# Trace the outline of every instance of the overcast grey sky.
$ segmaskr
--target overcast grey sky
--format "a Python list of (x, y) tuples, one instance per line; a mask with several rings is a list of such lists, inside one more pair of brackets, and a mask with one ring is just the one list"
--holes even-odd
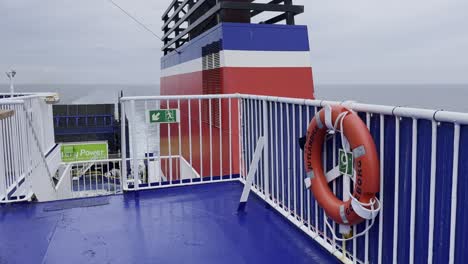
[[(309, 25), (311, 49), (311, 59), (316, 82), (320, 84), (335, 83), (468, 83), (468, 0), (396, 0), (386, 1), (364, 0), (345, 1), (329, 0), (323, 1), (295, 0), (297, 4), (305, 4), (306, 12), (298, 17), (297, 23)], [(0, 0), (0, 72), (6, 71), (13, 66), (19, 73), (17, 79), (21, 83), (103, 83), (126, 84), (150, 84), (159, 83), (159, 63), (161, 42), (142, 29), (105, 0)], [(160, 35), (161, 15), (171, 0), (114, 0)], [(2, 73), (0, 83), (8, 82)]]

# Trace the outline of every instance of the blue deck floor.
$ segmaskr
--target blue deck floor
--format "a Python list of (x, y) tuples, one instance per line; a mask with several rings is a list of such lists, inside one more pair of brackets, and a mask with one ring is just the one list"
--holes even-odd
[(11, 205), (0, 207), (0, 263), (173, 263), (177, 264), (190, 263), (236, 263), (337, 263), (337, 261), (300, 231), (291, 225), (281, 216), (265, 206), (261, 200), (253, 195), (249, 201), (246, 215), (237, 215), (236, 210), (242, 187), (241, 183), (233, 182), (132, 193), (109, 197), (107, 202), (99, 199), (105, 205), (56, 210), (70, 205), (70, 201), (39, 204)]

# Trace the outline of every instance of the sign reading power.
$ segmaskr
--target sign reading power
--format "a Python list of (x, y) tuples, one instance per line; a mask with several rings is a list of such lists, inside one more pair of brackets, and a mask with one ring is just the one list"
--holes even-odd
[(99, 160), (103, 160), (108, 159), (108, 144), (105, 140), (101, 142), (85, 142), (69, 143), (65, 143), (61, 145), (61, 150), (62, 162), (77, 162)]

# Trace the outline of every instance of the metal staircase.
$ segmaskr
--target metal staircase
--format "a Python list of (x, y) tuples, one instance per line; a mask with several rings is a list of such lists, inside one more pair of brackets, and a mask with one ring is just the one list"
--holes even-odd
[[(29, 201), (33, 200), (44, 201), (55, 200), (57, 197), (55, 186), (54, 176), (58, 170), (60, 163), (60, 155), (59, 148), (54, 144), (53, 134), (48, 133), (53, 127), (47, 127), (48, 122), (43, 121), (48, 119), (49, 107), (43, 96), (33, 96), (15, 97), (14, 100), (9, 98), (0, 99), (1, 116), (0, 121), (0, 203), (7, 203)], [(47, 146), (47, 152), (43, 149)]]

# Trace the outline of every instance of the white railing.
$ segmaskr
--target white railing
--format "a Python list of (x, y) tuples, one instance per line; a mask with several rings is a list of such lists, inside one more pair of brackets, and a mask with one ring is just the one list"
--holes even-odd
[[(468, 171), (463, 163), (468, 161), (468, 153), (461, 154), (460, 149), (468, 139), (467, 126), (468, 114), (399, 107), (307, 100), (242, 95), (241, 111), (243, 132), (242, 148), (244, 160), (251, 161), (257, 141), (262, 136), (266, 142), (264, 156), (254, 182), (254, 191), (274, 208), (343, 262), (354, 263), (460, 263), (466, 254), (461, 250), (465, 237), (459, 230), (464, 228), (468, 215), (464, 206), (457, 206), (465, 202), (465, 196), (458, 193), (466, 187), (466, 181), (459, 185), (459, 177)], [(326, 226), (328, 219), (309, 191), (304, 188), (303, 181), (306, 177), (304, 170), (303, 153), (299, 148), (298, 139), (306, 135), (307, 127), (312, 118), (323, 106), (345, 104), (358, 113), (369, 128), (379, 150), (381, 163), (381, 189), (378, 196), (383, 205), (376, 223), (364, 236), (345, 242), (336, 241)], [(337, 165), (337, 149), (341, 147), (340, 137), (335, 135), (329, 138), (323, 153), (324, 167), (329, 171)], [(341, 199), (344, 195), (343, 178), (329, 184), (335, 194)], [(353, 234), (357, 234), (366, 229), (370, 222), (353, 227)], [(339, 235), (339, 227), (333, 223), (334, 232)], [(248, 166), (242, 174), (242, 182), (248, 170)]]
[[(54, 127), (53, 120), (53, 114), (52, 105), (47, 102), (47, 98), (56, 98), (57, 95), (53, 93), (37, 93), (33, 94), (23, 93), (16, 93), (14, 99), (8, 98), (0, 99), (0, 105), (8, 102), (12, 100), (22, 101), (32, 123), (33, 130), (34, 130), (41, 145), (41, 149), (42, 149), (46, 155), (55, 145)], [(11, 94), (4, 94), (0, 93), (0, 97), (4, 96), (8, 97)]]
[(44, 155), (41, 150), (40, 145), (28, 119), (23, 101), (11, 101), (7, 102), (1, 102), (0, 107), (5, 110), (13, 110), (15, 114), (11, 118), (0, 121), (0, 138), (2, 153), (2, 158), (3, 168), (0, 172), (0, 197), (2, 203), (15, 202), (30, 199), (32, 194), (32, 186), (33, 184), (32, 177), (39, 174), (50, 175)]
[[(70, 190), (74, 198), (119, 193), (123, 190), (130, 191), (229, 181), (245, 182), (258, 140), (263, 137), (265, 144), (253, 185), (253, 191), (292, 223), (345, 263), (455, 263), (465, 259), (467, 253), (463, 250), (468, 214), (464, 192), (468, 186), (468, 182), (461, 176), (468, 174), (468, 154), (464, 148), (468, 143), (468, 114), (440, 111), (363, 104), (244, 95), (229, 95), (133, 97), (122, 98), (122, 159), (69, 164), (65, 170), (70, 176), (61, 179), (58, 186), (68, 186), (57, 191)], [(378, 148), (381, 164), (381, 188), (378, 194), (382, 207), (376, 223), (364, 236), (341, 242), (336, 240), (327, 228), (327, 217), (303, 182), (305, 177), (303, 155), (297, 140), (305, 135), (309, 123), (322, 106), (344, 104), (359, 114), (368, 127)], [(23, 172), (39, 171), (31, 164), (44, 164), (37, 155), (26, 154), (34, 144), (23, 145), (34, 139), (25, 125), (30, 111), (25, 107), (13, 126), (11, 119), (2, 123), (2, 146), (7, 166), (13, 166), (18, 172), (6, 169), (1, 187), (5, 195), (6, 189), (16, 186)], [(338, 150), (341, 146), (340, 137), (330, 135), (323, 153), (324, 166), (328, 171), (337, 165)], [(176, 109), (180, 118), (174, 123), (150, 123), (149, 110)], [(344, 198), (346, 179), (339, 178), (329, 185), (339, 198)], [(369, 221), (352, 228), (355, 235), (368, 228)], [(25, 133), (28, 141), (20, 141), (14, 134), (14, 128)], [(0, 106), (12, 108), (26, 103), (11, 101)], [(47, 139), (37, 146), (37, 152), (43, 154), (40, 147), (49, 145)], [(339, 236), (340, 227), (332, 222), (333, 231)]]
[(100, 160), (89, 162), (77, 162), (65, 164), (66, 168), (62, 178), (57, 187), (57, 189), (62, 189), (61, 199), (78, 198), (110, 195), (122, 193), (121, 180), (121, 159), (110, 159), (108, 160)]
[(26, 95), (13, 98), (0, 99), (0, 109), (11, 110), (15, 113), (13, 117), (0, 121), (0, 161), (1, 165), (0, 172), (0, 203), (6, 203), (15, 202), (32, 199), (33, 191), (33, 185), (39, 186), (45, 183), (52, 189), (53, 183), (52, 176), (53, 172), (50, 169), (46, 157), (47, 153), (53, 149), (55, 145), (54, 138), (51, 107), (45, 103), (43, 96), (35, 95)]
[[(465, 254), (460, 248), (464, 240), (463, 233), (456, 230), (466, 230), (464, 223), (468, 220), (468, 214), (464, 208), (464, 196), (458, 193), (468, 187), (466, 181), (459, 187), (459, 175), (467, 172), (468, 154), (461, 154), (463, 142), (468, 143), (468, 114), (451, 112), (353, 103), (295, 99), (235, 94), (231, 95), (136, 97), (123, 98), (122, 116), (127, 117), (129, 141), (122, 141), (125, 158), (123, 179), (138, 179), (139, 185), (128, 184), (123, 186), (128, 190), (159, 188), (188, 184), (221, 181), (216, 175), (226, 175), (228, 180), (236, 180), (237, 174), (241, 175), (240, 182), (245, 181), (258, 139), (262, 137), (266, 142), (253, 185), (253, 191), (332, 254), (345, 263), (408, 263), (419, 262), (452, 263), (459, 262)], [(378, 196), (383, 205), (374, 225), (364, 236), (341, 242), (335, 240), (326, 224), (329, 220), (314, 198), (310, 191), (305, 189), (303, 181), (306, 177), (304, 172), (303, 153), (298, 144), (298, 139), (305, 136), (309, 122), (323, 106), (344, 104), (359, 114), (368, 127), (376, 143), (381, 162), (381, 189)], [(160, 161), (162, 167), (177, 169), (175, 165), (163, 165), (175, 156), (184, 158), (195, 173), (201, 175), (201, 180), (191, 179), (180, 181), (170, 169), (163, 169), (163, 175), (169, 179), (154, 184), (145, 182), (145, 178), (141, 172), (147, 170), (144, 161)], [(180, 123), (173, 124), (149, 124), (145, 121), (149, 109), (179, 109), (182, 118)], [(340, 138), (332, 135), (325, 145), (323, 156), (324, 167), (330, 170), (337, 165), (337, 150), (341, 147)], [(148, 132), (152, 125), (161, 135), (161, 150), (150, 151), (146, 146), (153, 138), (160, 139), (159, 135), (153, 136)], [(345, 179), (339, 178), (329, 185), (339, 198), (344, 198)], [(369, 221), (352, 228), (355, 235), (368, 228)], [(213, 104), (216, 100), (218, 109), (221, 123), (215, 121)], [(339, 235), (340, 227), (333, 223), (334, 232)], [(135, 133), (139, 122), (145, 125)], [(122, 136), (127, 133), (124, 122)], [(143, 145), (137, 144), (141, 138)], [(152, 153), (151, 158), (144, 153)], [(202, 117), (207, 116), (206, 123)]]
[[(167, 187), (225, 181), (238, 180), (240, 171), (239, 132), (238, 104), (239, 100), (228, 95), (214, 95), (209, 96), (145, 97), (122, 98), (121, 112), (122, 120), (122, 138), (128, 140), (122, 140), (122, 159), (127, 161), (122, 164), (123, 174), (124, 190), (154, 189)], [(180, 120), (172, 124), (164, 123), (150, 123), (149, 110), (160, 110), (177, 109)]]
[[(26, 157), (28, 152), (27, 146), (28, 132), (26, 122), (18, 116), (18, 112), (22, 113), (23, 107), (21, 102), (12, 101), (8, 104), (4, 104), (0, 106), (0, 109), (5, 110), (13, 111), (14, 115), (11, 117), (0, 121), (0, 146), (2, 150), (0, 154), (0, 201), (5, 202), (11, 199), (12, 194), (18, 190), (20, 185), (25, 184), (25, 185), (30, 184), (29, 182), (25, 183), (25, 182), (29, 175), (28, 167), (33, 163), (31, 160)], [(15, 197), (15, 200), (19, 200), (21, 197)], [(20, 135), (15, 137), (12, 135)]]

